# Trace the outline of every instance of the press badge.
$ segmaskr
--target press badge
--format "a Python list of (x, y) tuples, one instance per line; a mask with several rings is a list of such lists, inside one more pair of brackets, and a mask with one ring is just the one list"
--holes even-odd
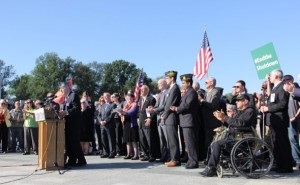
[(275, 102), (275, 93), (272, 93), (270, 97), (270, 102), (273, 102), (271, 103)]

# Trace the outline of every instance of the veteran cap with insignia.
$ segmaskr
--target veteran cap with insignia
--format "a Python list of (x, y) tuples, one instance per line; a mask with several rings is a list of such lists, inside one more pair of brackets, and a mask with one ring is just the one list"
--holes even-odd
[(167, 71), (166, 73), (165, 71), (165, 76), (172, 77), (174, 77), (176, 80), (177, 76), (177, 71)]
[(231, 104), (227, 103), (226, 104), (226, 109), (229, 110), (227, 109), (236, 110), (237, 109), (236, 105)]
[(250, 101), (250, 99), (249, 95), (245, 94), (239, 94), (236, 98), (236, 100), (241, 100), (248, 99), (246, 100)]
[(180, 76), (181, 81), (191, 82), (193, 78), (193, 74), (185, 74)]

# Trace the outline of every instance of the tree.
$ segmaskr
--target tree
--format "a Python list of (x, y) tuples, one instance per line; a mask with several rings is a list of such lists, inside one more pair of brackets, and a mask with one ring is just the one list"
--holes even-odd
[(100, 89), (103, 77), (104, 69), (104, 63), (99, 63), (95, 61), (86, 65), (90, 68), (90, 69), (93, 75), (92, 74), (92, 79), (95, 83), (96, 84), (94, 88), (94, 96), (95, 97), (91, 96), (93, 100), (98, 100), (101, 93)]
[[(137, 69), (135, 64), (122, 60), (117, 60), (110, 63), (104, 65), (104, 70), (103, 79), (100, 90), (101, 93), (105, 92), (109, 92), (112, 93), (117, 92), (121, 94), (122, 95), (126, 93), (129, 89), (134, 89), (136, 84), (140, 69)], [(150, 85), (150, 84), (152, 80), (148, 78), (147, 77), (146, 73), (144, 73), (144, 83), (148, 85)]]
[(29, 81), (31, 81), (32, 76), (30, 75), (24, 74), (26, 75), (17, 76), (11, 83), (10, 94), (16, 95), (15, 96), (16, 100), (23, 100), (27, 99), (31, 97), (31, 94), (29, 90), (28, 92), (28, 87)]
[(31, 97), (34, 99), (39, 99), (45, 97), (47, 93), (52, 92), (56, 92), (59, 87), (59, 82), (63, 82), (70, 76), (72, 76), (75, 62), (76, 61), (69, 57), (64, 60), (58, 57), (59, 56), (55, 53), (47, 53), (42, 56), (39, 57), (36, 61), (36, 66), (32, 72), (32, 78), (30, 79), (28, 89), (30, 93), (31, 91)]
[(96, 72), (91, 69), (88, 65), (85, 65), (81, 62), (79, 62), (74, 65), (74, 72), (73, 81), (77, 86), (77, 90), (76, 88), (77, 93), (81, 95), (84, 91), (85, 92), (93, 99), (95, 99), (97, 94), (96, 89), (98, 89), (98, 85), (96, 79)]
[(9, 79), (12, 78), (15, 74), (15, 72), (12, 65), (8, 66), (5, 66), (5, 62), (2, 60), (0, 60), (0, 99), (7, 96), (7, 92), (6, 92), (4, 87), (5, 87), (10, 84), (11, 80)]

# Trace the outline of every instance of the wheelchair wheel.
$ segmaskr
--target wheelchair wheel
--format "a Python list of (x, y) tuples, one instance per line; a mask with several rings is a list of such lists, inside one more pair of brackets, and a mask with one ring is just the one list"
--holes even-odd
[(245, 138), (237, 142), (234, 146), (231, 152), (231, 162), (234, 169), (242, 175), (248, 178), (252, 178), (256, 179), (265, 176), (270, 170), (273, 164), (274, 157), (272, 151), (268, 145), (263, 141), (258, 138), (254, 138), (250, 137), (252, 138)]
[(224, 170), (222, 166), (219, 164), (217, 166), (216, 173), (217, 171), (217, 176), (220, 178), (222, 178), (224, 174)]

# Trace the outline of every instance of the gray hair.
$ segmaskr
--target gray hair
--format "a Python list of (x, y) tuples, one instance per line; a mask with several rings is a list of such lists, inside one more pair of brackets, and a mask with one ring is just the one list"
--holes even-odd
[(278, 78), (282, 79), (283, 77), (283, 71), (279, 69), (274, 69), (271, 73), (278, 77)]
[(208, 80), (213, 82), (213, 85), (216, 86), (216, 78), (213, 77), (209, 77)]

